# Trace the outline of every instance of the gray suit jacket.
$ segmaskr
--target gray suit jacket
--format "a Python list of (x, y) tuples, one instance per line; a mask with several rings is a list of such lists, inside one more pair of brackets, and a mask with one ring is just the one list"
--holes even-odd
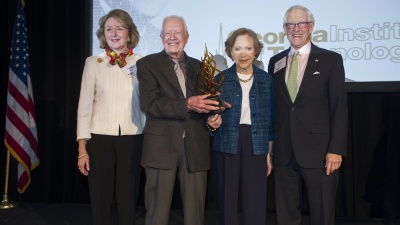
[[(143, 131), (144, 137), (143, 150), (141, 164), (150, 167), (165, 169), (170, 169), (176, 166), (178, 162), (178, 156), (182, 148), (186, 148), (187, 154), (187, 158), (190, 171), (195, 172), (208, 170), (210, 166), (210, 137), (205, 124), (208, 115), (187, 111), (186, 100), (183, 94), (177, 77), (173, 68), (173, 64), (164, 50), (160, 53), (149, 55), (141, 59), (137, 63), (137, 71), (139, 83), (140, 104), (142, 111), (146, 113), (147, 118), (145, 127)], [(199, 60), (189, 57), (185, 53), (186, 69), (186, 80), (187, 98), (199, 94), (195, 86), (198, 72), (201, 64)]]

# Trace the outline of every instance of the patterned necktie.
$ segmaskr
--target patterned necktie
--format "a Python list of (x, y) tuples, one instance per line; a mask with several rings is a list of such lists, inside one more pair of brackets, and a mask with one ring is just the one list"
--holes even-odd
[(297, 56), (299, 52), (300, 51), (294, 51), (294, 52), (291, 64), (287, 81), (287, 86), (292, 102), (294, 102), (297, 94), (297, 83), (298, 67), (298, 63)]
[(180, 85), (183, 93), (186, 98), (186, 91), (185, 82), (185, 78), (182, 70), (179, 64), (179, 60), (177, 59), (171, 59), (174, 61), (175, 65), (174, 64), (174, 69)]

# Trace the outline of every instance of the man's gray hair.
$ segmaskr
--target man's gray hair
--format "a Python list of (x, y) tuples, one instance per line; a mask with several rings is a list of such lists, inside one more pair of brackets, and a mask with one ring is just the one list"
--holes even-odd
[(308, 21), (302, 21), (305, 22), (315, 22), (313, 14), (308, 10), (309, 9), (305, 7), (300, 5), (295, 5), (291, 7), (286, 11), (285, 15), (284, 13), (283, 22), (284, 26), (287, 22), (287, 17), (290, 12), (295, 9), (305, 10), (307, 12), (308, 16)]
[(162, 22), (162, 26), (161, 33), (165, 32), (164, 31), (164, 26), (167, 20), (172, 19), (177, 19), (182, 21), (184, 30), (183, 31), (185, 35), (188, 35), (188, 31), (187, 26), (185, 20), (182, 16), (175, 15), (171, 15), (166, 17), (165, 17)]

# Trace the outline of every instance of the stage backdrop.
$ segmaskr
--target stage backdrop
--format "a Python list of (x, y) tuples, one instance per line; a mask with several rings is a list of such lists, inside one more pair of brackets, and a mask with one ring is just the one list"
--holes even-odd
[[(312, 41), (318, 46), (338, 52), (343, 56), (347, 81), (400, 81), (400, 20), (398, 10), (400, 6), (400, 0), (372, 0), (367, 2), (363, 0), (338, 0), (334, 1), (292, 0), (279, 1), (267, 0), (206, 0), (198, 1), (176, 0), (123, 0), (119, 1), (93, 0), (92, 29), (92, 43), (93, 55), (101, 52), (96, 34), (99, 18), (114, 8), (121, 8), (129, 12), (139, 29), (141, 37), (139, 44), (135, 51), (142, 55), (158, 52), (163, 48), (159, 37), (162, 21), (165, 16), (175, 14), (185, 17), (190, 35), (189, 41), (185, 49), (189, 55), (199, 59), (203, 56), (206, 44), (211, 53), (224, 55), (224, 42), (232, 31), (241, 27), (249, 28), (255, 31), (265, 46), (260, 58), (266, 68), (270, 57), (287, 48), (289, 44), (283, 30), (283, 16), (287, 8), (296, 4), (304, 5), (313, 13), (316, 21), (314, 30), (312, 34)], [(232, 64), (231, 60), (227, 59), (228, 65)]]

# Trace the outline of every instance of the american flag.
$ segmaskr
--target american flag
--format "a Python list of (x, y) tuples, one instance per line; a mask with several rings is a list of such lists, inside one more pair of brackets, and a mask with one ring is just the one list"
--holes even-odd
[(23, 194), (31, 181), (30, 171), (39, 165), (38, 141), (34, 109), (34, 102), (30, 74), (29, 56), (26, 24), (24, 11), (20, 0), (18, 0), (18, 8), (13, 30), (12, 44), (11, 51), (8, 86), (6, 119), (5, 142), (6, 147), (18, 162), (18, 192)]

